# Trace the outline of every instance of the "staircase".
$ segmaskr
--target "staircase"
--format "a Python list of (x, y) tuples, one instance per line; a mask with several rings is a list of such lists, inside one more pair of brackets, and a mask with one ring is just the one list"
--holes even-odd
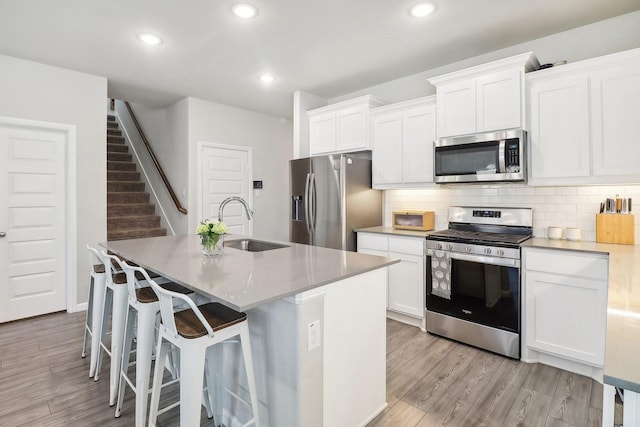
[(168, 231), (160, 226), (160, 217), (155, 214), (155, 204), (149, 203), (150, 195), (145, 190), (145, 184), (140, 178), (140, 173), (136, 171), (136, 165), (132, 160), (132, 156), (114, 116), (108, 115), (107, 120), (107, 241), (160, 236), (165, 236)]

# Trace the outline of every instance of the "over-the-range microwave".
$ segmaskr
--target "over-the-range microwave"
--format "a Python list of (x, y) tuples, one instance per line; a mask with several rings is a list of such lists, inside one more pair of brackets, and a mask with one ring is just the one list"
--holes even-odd
[(434, 182), (439, 183), (452, 183), (485, 182), (526, 181), (526, 131), (519, 129), (511, 129), (456, 137), (442, 138), (434, 142)]

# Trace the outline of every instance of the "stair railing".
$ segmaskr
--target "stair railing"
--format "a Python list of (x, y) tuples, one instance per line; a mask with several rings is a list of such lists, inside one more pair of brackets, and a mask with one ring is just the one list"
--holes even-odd
[(123, 101), (140, 136), (156, 168), (172, 199), (178, 211), (184, 214), (188, 214), (187, 209), (185, 209), (182, 205), (167, 177), (155, 154), (136, 117), (131, 106), (128, 101)]

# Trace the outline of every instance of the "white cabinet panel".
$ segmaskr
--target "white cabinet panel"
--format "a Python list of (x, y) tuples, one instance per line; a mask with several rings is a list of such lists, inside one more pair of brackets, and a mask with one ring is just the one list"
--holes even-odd
[(407, 254), (422, 256), (424, 255), (425, 239), (420, 238), (408, 237), (398, 237), (394, 236), (389, 238), (389, 251)]
[(525, 275), (527, 290), (527, 345), (535, 349), (549, 352), (576, 360), (599, 366), (604, 366), (604, 354), (606, 319), (606, 282), (555, 274), (527, 271)]
[(421, 256), (415, 256), (393, 252), (389, 252), (389, 257), (400, 258), (402, 262), (389, 266), (388, 309), (411, 315), (418, 317), (423, 317), (424, 313), (424, 265), (425, 259)]
[(436, 138), (436, 109), (435, 105), (425, 107), (405, 112), (402, 117), (403, 125), (403, 135), (402, 144), (403, 154), (402, 158), (403, 170), (403, 183), (422, 183), (433, 182), (433, 143)]
[(530, 105), (531, 123), (530, 142), (531, 178), (580, 177), (585, 177), (590, 175), (589, 130), (589, 110), (588, 79), (584, 76), (577, 76), (560, 79), (533, 83), (530, 88)]
[(310, 129), (310, 140), (311, 154), (333, 152), (336, 148), (336, 137), (335, 114), (332, 113), (324, 115), (310, 117), (309, 121)]
[(383, 101), (371, 96), (361, 97), (312, 110), (307, 112), (309, 119), (309, 131), (310, 155), (344, 152), (351, 152), (371, 149), (370, 136), (369, 109), (377, 106), (384, 105)]
[(526, 248), (523, 251), (523, 289), (524, 293), (523, 342), (527, 348), (591, 366), (602, 367), (604, 363), (604, 356), (606, 325), (608, 260), (606, 255), (581, 252)]
[(481, 132), (495, 130), (521, 127), (522, 123), (522, 86), (523, 72), (517, 69), (513, 69), (481, 76), (477, 78), (476, 82), (477, 110), (477, 131)]
[(424, 250), (425, 238), (411, 237), (362, 232), (358, 232), (357, 241), (358, 253), (399, 258), (401, 262), (389, 266), (388, 273), (387, 309), (420, 319), (424, 318), (425, 294), (425, 261)]
[(638, 141), (640, 133), (640, 62), (593, 73), (590, 80), (593, 99), (592, 127), (593, 131), (593, 159), (594, 175), (598, 176), (617, 175), (640, 175), (640, 145)]
[(369, 148), (368, 121), (368, 105), (345, 109), (347, 110), (336, 112), (336, 146), (339, 151), (347, 151), (359, 149)]
[(433, 182), (433, 142), (436, 137), (436, 115), (435, 96), (418, 99), (374, 109), (371, 114), (373, 152), (372, 156), (373, 184), (374, 188), (388, 188), (415, 187), (419, 184), (429, 183)]
[(394, 183), (402, 183), (402, 117), (400, 113), (392, 113), (375, 117), (372, 121), (373, 136), (372, 167), (373, 174), (372, 179), (374, 185)]
[(437, 120), (438, 136), (440, 137), (469, 134), (476, 132), (476, 91), (475, 80), (471, 80), (437, 87)]
[(381, 234), (359, 232), (357, 235), (357, 249), (359, 253), (363, 249), (370, 249), (387, 252), (389, 247), (388, 242), (388, 236)]

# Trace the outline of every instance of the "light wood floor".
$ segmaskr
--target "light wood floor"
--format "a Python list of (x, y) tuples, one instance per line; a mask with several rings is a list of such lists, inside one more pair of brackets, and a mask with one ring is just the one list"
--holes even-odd
[[(602, 386), (587, 378), (543, 365), (525, 364), (421, 332), (418, 328), (387, 320), (387, 410), (371, 423), (370, 427), (391, 426), (397, 427), (465, 426), (600, 426)], [(0, 426), (133, 426), (133, 393), (127, 390), (121, 418), (114, 418), (114, 409), (108, 406), (108, 357), (99, 382), (88, 378), (89, 358), (80, 358), (85, 313), (58, 313), (0, 325)], [(178, 408), (158, 418), (158, 426), (178, 426)], [(176, 389), (166, 392), (163, 401), (176, 398)], [(212, 425), (202, 410), (203, 425)]]
[(370, 423), (368, 427), (397, 426), (409, 427), (456, 426), (482, 426), (486, 427), (529, 426), (570, 427), (601, 426), (602, 394), (602, 385), (586, 377), (540, 364), (529, 364), (506, 358), (423, 332), (416, 328), (388, 319), (387, 324), (387, 410)]

